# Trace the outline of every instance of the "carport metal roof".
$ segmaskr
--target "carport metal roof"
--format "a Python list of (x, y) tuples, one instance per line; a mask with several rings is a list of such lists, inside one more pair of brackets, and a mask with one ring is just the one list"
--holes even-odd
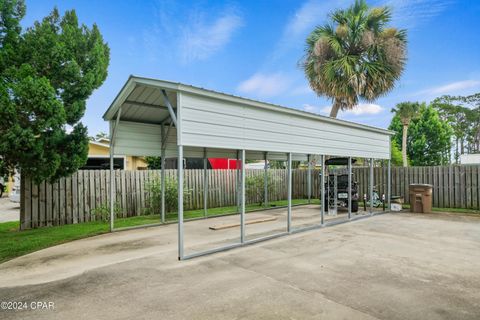
[[(177, 145), (184, 145), (184, 157), (202, 157), (205, 147), (212, 157), (235, 157), (236, 150), (246, 149), (248, 159), (263, 159), (263, 152), (268, 152), (271, 158), (285, 159), (284, 152), (292, 152), (294, 159), (304, 159), (306, 154), (329, 154), (334, 155), (386, 159), (390, 157), (390, 137), (392, 131), (323, 116), (308, 112), (227, 94), (180, 83), (134, 76), (130, 76), (104, 115), (103, 119), (110, 121), (112, 130), (117, 116), (121, 110), (115, 143), (116, 153), (142, 156), (147, 155), (160, 156), (162, 140), (165, 144), (167, 157), (177, 156)], [(169, 126), (173, 127), (172, 114), (169, 110), (168, 103), (172, 108), (174, 118), (178, 118), (177, 130), (168, 130)], [(164, 135), (169, 137), (162, 137), (161, 125), (165, 127)]]

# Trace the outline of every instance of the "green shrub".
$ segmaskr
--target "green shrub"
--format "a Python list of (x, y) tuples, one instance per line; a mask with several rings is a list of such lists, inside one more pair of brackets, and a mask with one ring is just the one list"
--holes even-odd
[[(96, 221), (102, 221), (106, 222), (110, 221), (110, 203), (106, 204), (102, 204), (102, 205), (91, 210), (91, 220)], [(114, 213), (117, 218), (121, 215), (122, 210), (118, 202), (114, 202)]]
[[(246, 177), (246, 188), (247, 196), (252, 199), (258, 199), (259, 206), (265, 204), (264, 181), (264, 174), (254, 174), (256, 175)], [(269, 172), (267, 175), (267, 187), (268, 193), (271, 193), (274, 188), (274, 178)]]
[[(145, 214), (159, 214), (161, 211), (161, 202), (162, 198), (161, 189), (162, 189), (160, 176), (159, 178), (158, 176), (146, 184), (146, 190), (149, 194), (147, 202), (147, 207), (145, 210)], [(177, 181), (170, 178), (165, 178), (165, 212), (175, 212), (178, 208), (178, 194)], [(190, 191), (184, 188), (184, 199), (190, 195)]]

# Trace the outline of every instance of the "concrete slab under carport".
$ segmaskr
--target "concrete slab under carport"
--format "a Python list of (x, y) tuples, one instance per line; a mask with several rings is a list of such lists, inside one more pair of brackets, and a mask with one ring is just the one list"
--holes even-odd
[[(186, 254), (204, 251), (240, 242), (240, 217), (238, 214), (185, 223), (184, 227), (185, 233), (184, 237)], [(246, 222), (245, 235), (247, 241), (267, 237), (287, 232), (287, 207), (280, 207), (246, 213)], [(303, 228), (318, 226), (321, 224), (320, 204), (304, 204), (292, 207), (292, 229), (294, 232)], [(325, 214), (324, 219), (324, 224), (348, 220), (348, 211), (344, 208), (339, 208), (337, 215), (331, 215)], [(235, 227), (221, 230), (210, 230), (210, 226), (227, 225), (232, 224), (239, 224)], [(275, 218), (275, 220), (252, 224), (247, 222), (267, 218)], [(351, 216), (354, 218), (368, 215), (367, 212), (361, 210)], [(381, 209), (374, 208), (376, 213), (380, 213)]]
[[(3, 319), (49, 319), (53, 317), (65, 319), (132, 319), (292, 319), (478, 319), (480, 315), (480, 218), (474, 217), (439, 214), (417, 215), (406, 213), (398, 213), (378, 216), (332, 227), (297, 234), (230, 251), (186, 261), (176, 261), (176, 225), (115, 233), (78, 241), (47, 249), (0, 265), (0, 298), (4, 301), (55, 301), (55, 311), (0, 312)], [(56, 275), (56, 281), (45, 281), (50, 273), (60, 273), (61, 267), (71, 270), (86, 262), (91, 257), (89, 269), (81, 273)], [(192, 222), (202, 229), (207, 220)], [(41, 267), (45, 273), (35, 273)]]

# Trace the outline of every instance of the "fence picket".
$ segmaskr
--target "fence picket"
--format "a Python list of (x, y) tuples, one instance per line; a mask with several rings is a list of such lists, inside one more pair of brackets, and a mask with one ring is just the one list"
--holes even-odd
[(430, 180), (430, 184), (434, 185), (433, 186), (433, 190), (434, 194), (433, 195), (434, 199), (433, 200), (433, 204), (435, 207), (439, 207), (439, 203), (438, 186), (438, 182), (437, 169), (438, 169), (435, 165), (433, 168), (432, 166), (429, 172)]
[(90, 209), (87, 220), (89, 221), (93, 220), (92, 217), (92, 213), (96, 207), (96, 189), (97, 185), (95, 182), (95, 172), (99, 172), (97, 171), (88, 171), (89, 179), (90, 179), (89, 184), (89, 197), (90, 201), (89, 203)]
[(58, 225), (59, 223), (60, 212), (59, 193), (59, 181), (57, 181), (53, 184), (52, 193), (52, 215), (50, 218), (52, 222), (52, 225)]
[(65, 182), (66, 195), (65, 199), (66, 205), (66, 224), (71, 224), (73, 223), (72, 200), (73, 196), (72, 195), (72, 177), (66, 177)]
[(445, 207), (449, 208), (451, 203), (451, 196), (450, 187), (450, 183), (454, 183), (450, 181), (450, 174), (451, 166), (449, 166), (443, 168), (443, 179), (444, 197)]
[(459, 207), (467, 207), (466, 202), (466, 176), (466, 170), (465, 172), (466, 167), (464, 166), (459, 166), (461, 167), (456, 167), (458, 168), (459, 178), (459, 185), (457, 190), (461, 190), (464, 192), (460, 192), (459, 199)]
[(78, 172), (76, 172), (71, 176), (72, 190), (72, 216), (72, 220), (74, 224), (79, 222), (78, 217), (78, 189), (77, 181), (78, 179)]
[(471, 168), (472, 167), (468, 166), (464, 168), (463, 167), (465, 174), (465, 191), (466, 189), (465, 196), (465, 207), (471, 209), (472, 207), (472, 200), (471, 193), (472, 195), (471, 184)]
[(475, 209), (479, 209), (478, 192), (480, 191), (478, 190), (479, 186), (478, 185), (479, 171), (477, 166), (472, 166), (471, 171), (472, 169), (472, 184), (471, 188), (472, 192), (472, 208)]
[(39, 217), (38, 226), (43, 227), (41, 226), (45, 226), (46, 218), (46, 211), (45, 213), (46, 207), (46, 186), (45, 182), (43, 182), (38, 185), (39, 202), (38, 203), (39, 207), (38, 211)]
[(83, 191), (84, 197), (84, 221), (90, 221), (90, 204), (91, 200), (90, 193), (90, 186), (88, 181), (89, 177), (88, 174), (90, 173), (86, 170), (82, 170), (83, 180), (83, 185), (84, 193)]
[(21, 215), (21, 217), (25, 220), (21, 221), (21, 225), (22, 229), (27, 229), (32, 228), (32, 184), (31, 180), (24, 177), (22, 177), (21, 181), (22, 185), (21, 190), (23, 192), (22, 196), (22, 200), (24, 201), (23, 207), (22, 205), (23, 211)]
[(78, 206), (78, 222), (84, 222), (85, 213), (84, 212), (85, 201), (82, 199), (86, 199), (84, 198), (83, 177), (83, 173), (84, 172), (80, 171), (77, 174), (77, 180)]

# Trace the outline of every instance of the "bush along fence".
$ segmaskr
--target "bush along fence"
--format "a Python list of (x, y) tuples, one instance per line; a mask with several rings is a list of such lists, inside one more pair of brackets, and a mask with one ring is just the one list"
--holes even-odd
[[(109, 218), (110, 170), (85, 170), (51, 184), (45, 182), (37, 185), (26, 179), (22, 181), (20, 222), (22, 229), (35, 228), (44, 226), (70, 224)], [(480, 166), (439, 166), (437, 167), (392, 167), (392, 195), (401, 196), (409, 203), (408, 186), (412, 183), (427, 183), (433, 185), (433, 203), (434, 207), (480, 209)], [(117, 217), (128, 217), (149, 214), (160, 214), (160, 170), (130, 171), (115, 170), (115, 212)], [(208, 182), (208, 208), (230, 206), (235, 206), (237, 202), (237, 172), (233, 170), (207, 170)], [(185, 210), (203, 209), (203, 170), (185, 170), (184, 201)], [(246, 204), (263, 203), (264, 185), (264, 170), (246, 170)], [(268, 169), (268, 201), (287, 200), (287, 172), (283, 169)], [(297, 169), (292, 172), (293, 178), (292, 199), (308, 198), (308, 171), (304, 169)], [(176, 211), (176, 199), (177, 195), (176, 184), (177, 174), (176, 170), (166, 170), (166, 209), (171, 212)], [(354, 181), (357, 181), (360, 197), (368, 193), (369, 177), (369, 168), (361, 167), (353, 167)], [(374, 186), (380, 195), (387, 193), (387, 168), (375, 167), (374, 172)], [(312, 198), (319, 198), (321, 189), (318, 170), (312, 170)]]

